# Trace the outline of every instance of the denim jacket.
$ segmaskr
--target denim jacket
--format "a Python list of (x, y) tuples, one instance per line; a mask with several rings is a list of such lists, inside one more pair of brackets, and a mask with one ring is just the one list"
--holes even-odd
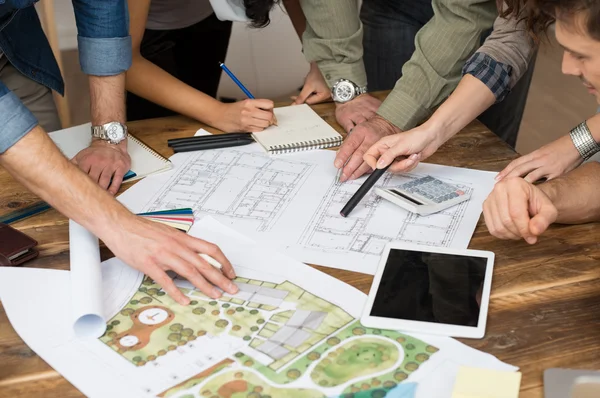
[[(126, 71), (131, 66), (131, 39), (129, 35), (128, 16), (126, 0), (72, 0), (78, 32), (79, 59), (83, 72), (89, 75), (102, 76), (117, 75)], [(26, 76), (62, 94), (64, 90), (64, 84), (57, 64), (42, 28), (33, 4), (38, 0), (0, 0), (0, 49), (14, 67)], [(18, 97), (0, 81), (0, 154), (6, 151), (37, 125), (37, 121), (33, 115), (21, 102)]]

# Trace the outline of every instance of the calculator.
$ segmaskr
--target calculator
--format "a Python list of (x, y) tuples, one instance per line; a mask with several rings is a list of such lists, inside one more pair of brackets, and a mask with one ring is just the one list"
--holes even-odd
[(431, 176), (425, 176), (403, 184), (394, 188), (376, 188), (375, 193), (379, 196), (414, 213), (422, 215), (432, 214), (443, 210), (458, 204), (469, 199), (471, 194), (459, 187), (442, 181)]

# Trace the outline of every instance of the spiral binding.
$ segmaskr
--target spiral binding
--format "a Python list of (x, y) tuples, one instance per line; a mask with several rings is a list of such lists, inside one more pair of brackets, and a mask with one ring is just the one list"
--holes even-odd
[(147, 151), (152, 155), (157, 158), (164, 161), (166, 163), (170, 163), (170, 160), (163, 156), (147, 145), (139, 139), (134, 136), (130, 134), (128, 134), (128, 138), (134, 141)]
[(313, 140), (305, 141), (297, 143), (272, 146), (269, 147), (269, 153), (276, 155), (296, 152), (310, 150), (331, 148), (332, 147), (338, 146), (342, 143), (343, 139), (340, 135), (339, 137), (333, 137), (322, 139)]

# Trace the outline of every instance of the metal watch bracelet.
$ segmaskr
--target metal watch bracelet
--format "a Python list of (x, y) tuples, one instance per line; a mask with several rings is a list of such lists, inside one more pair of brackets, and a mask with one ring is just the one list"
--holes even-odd
[(600, 145), (596, 142), (589, 129), (586, 122), (584, 121), (577, 126), (571, 130), (570, 135), (573, 143), (580, 154), (583, 160), (587, 160), (595, 154), (600, 151)]

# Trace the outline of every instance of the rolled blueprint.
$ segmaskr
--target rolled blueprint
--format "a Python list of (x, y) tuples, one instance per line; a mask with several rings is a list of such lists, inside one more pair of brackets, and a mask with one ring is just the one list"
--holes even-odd
[(106, 329), (106, 323), (103, 316), (102, 301), (102, 279), (100, 255), (98, 238), (92, 234), (80, 225), (70, 220), (69, 228), (70, 248), (70, 274), (72, 302), (73, 330), (78, 338), (97, 338), (103, 335)]

